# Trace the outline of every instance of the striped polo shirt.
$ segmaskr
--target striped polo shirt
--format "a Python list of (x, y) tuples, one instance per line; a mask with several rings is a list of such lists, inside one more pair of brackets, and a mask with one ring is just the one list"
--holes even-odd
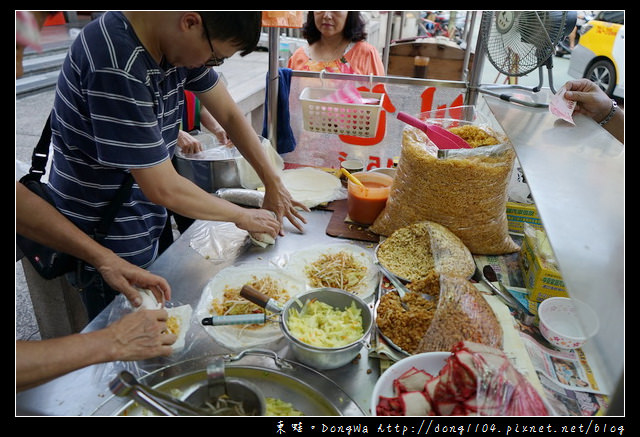
[[(183, 110), (185, 89), (197, 92), (207, 91), (216, 85), (219, 76), (212, 70), (204, 67), (196, 69), (177, 68), (163, 61), (159, 65), (147, 52), (124, 15), (119, 12), (108, 12), (85, 26), (70, 48), (58, 80), (51, 125), (52, 129), (53, 157), (48, 184), (57, 208), (79, 227), (89, 233), (94, 229), (130, 169), (152, 167), (172, 158), (175, 148)], [(157, 255), (158, 240), (167, 218), (166, 209), (149, 201), (134, 182), (129, 199), (123, 204), (103, 244), (125, 259), (138, 266), (145, 267), (152, 263)]]

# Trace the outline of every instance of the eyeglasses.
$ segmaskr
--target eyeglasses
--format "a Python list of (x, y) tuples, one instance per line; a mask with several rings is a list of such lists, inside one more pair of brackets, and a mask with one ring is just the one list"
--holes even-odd
[(207, 67), (214, 67), (222, 65), (224, 62), (225, 58), (218, 58), (213, 47), (209, 33), (205, 24), (203, 22), (203, 26), (205, 33), (205, 35), (210, 47), (212, 53), (211, 58), (207, 61), (203, 64)]

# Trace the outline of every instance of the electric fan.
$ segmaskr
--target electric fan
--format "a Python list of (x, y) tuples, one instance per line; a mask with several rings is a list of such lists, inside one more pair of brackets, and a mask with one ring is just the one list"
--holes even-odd
[(575, 27), (577, 16), (577, 11), (485, 11), (482, 15), (480, 34), (482, 45), (491, 64), (501, 73), (510, 77), (516, 77), (523, 76), (539, 68), (539, 84), (535, 87), (527, 87), (516, 85), (482, 86), (479, 91), (490, 94), (505, 100), (530, 106), (548, 106), (544, 104), (515, 99), (512, 95), (493, 91), (499, 88), (517, 88), (537, 92), (542, 88), (543, 80), (543, 74), (542, 65), (547, 66), (550, 90), (554, 93), (552, 74), (553, 64), (552, 60), (556, 45), (566, 37)]

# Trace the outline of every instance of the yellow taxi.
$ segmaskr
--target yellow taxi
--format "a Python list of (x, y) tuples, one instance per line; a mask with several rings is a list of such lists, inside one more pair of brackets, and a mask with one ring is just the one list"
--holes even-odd
[(578, 43), (571, 53), (568, 75), (577, 78), (587, 78), (600, 86), (608, 95), (617, 97), (624, 98), (624, 11), (601, 11), (594, 19), (583, 25)]

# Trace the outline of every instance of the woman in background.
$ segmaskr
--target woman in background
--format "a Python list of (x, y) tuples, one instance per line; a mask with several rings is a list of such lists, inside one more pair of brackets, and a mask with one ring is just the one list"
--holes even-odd
[(372, 74), (378, 76), (385, 75), (383, 64), (377, 49), (366, 41), (365, 23), (361, 16), (359, 11), (310, 11), (303, 29), (303, 34), (309, 45), (297, 49), (289, 60), (288, 65), (292, 70), (313, 71), (320, 71), (324, 70), (328, 72), (367, 75)]

